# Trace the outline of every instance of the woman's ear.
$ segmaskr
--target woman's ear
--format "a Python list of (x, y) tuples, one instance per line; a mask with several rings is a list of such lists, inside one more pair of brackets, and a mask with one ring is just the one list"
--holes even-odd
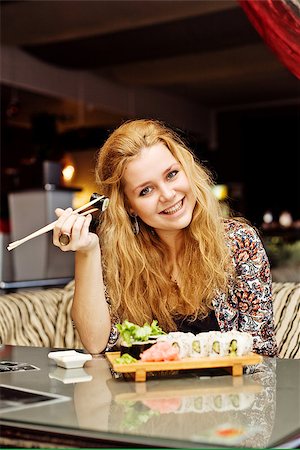
[(125, 208), (127, 212), (130, 216), (134, 216), (135, 214), (134, 210), (130, 206), (128, 203), (126, 203)]
[(135, 214), (133, 209), (131, 208), (129, 203), (126, 197), (125, 196), (125, 200), (124, 202), (125, 208), (128, 214), (132, 216), (133, 215)]

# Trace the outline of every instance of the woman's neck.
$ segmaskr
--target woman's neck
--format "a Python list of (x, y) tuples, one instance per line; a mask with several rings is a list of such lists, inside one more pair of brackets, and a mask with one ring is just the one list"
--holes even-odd
[(160, 238), (166, 245), (168, 250), (167, 249), (168, 261), (168, 266), (171, 280), (175, 282), (178, 286), (180, 282), (180, 274), (179, 255), (182, 248), (183, 242), (183, 230), (176, 230), (175, 232), (161, 233)]
[(183, 230), (175, 230), (171, 232), (158, 231), (157, 233), (162, 242), (166, 244), (170, 258), (175, 262), (181, 250), (183, 242)]

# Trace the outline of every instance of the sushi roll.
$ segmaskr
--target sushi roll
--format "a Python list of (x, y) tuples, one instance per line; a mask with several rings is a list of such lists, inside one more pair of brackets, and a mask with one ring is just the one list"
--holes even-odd
[(189, 337), (187, 336), (184, 337), (176, 338), (171, 339), (172, 345), (173, 347), (178, 348), (179, 354), (179, 358), (185, 358), (190, 356), (190, 346)]
[(187, 334), (191, 334), (192, 333), (187, 333), (181, 332), (175, 331), (177, 332), (170, 332), (166, 334), (158, 336), (157, 337), (157, 341), (172, 341), (185, 338)]
[(171, 342), (172, 346), (178, 349), (180, 359), (185, 358), (190, 356), (190, 342), (191, 336), (195, 336), (191, 333), (177, 332), (171, 332), (166, 335), (160, 336), (158, 337), (158, 341), (164, 341)]
[(253, 347), (253, 337), (248, 333), (233, 330), (233, 331), (222, 333), (218, 331), (209, 332), (209, 347), (208, 351), (210, 356), (242, 356), (247, 354), (251, 352)]
[(195, 336), (196, 335), (194, 335), (189, 338), (190, 342), (190, 356), (194, 358), (208, 356), (208, 342), (209, 334), (207, 333), (200, 333)]
[(224, 336), (228, 350), (228, 356), (242, 356), (247, 354), (251, 352), (253, 348), (253, 337), (249, 333), (237, 331), (238, 330), (233, 330), (233, 331), (225, 333), (225, 336)]
[(209, 356), (215, 357), (220, 356), (224, 356), (228, 355), (228, 347), (227, 342), (224, 336), (226, 334), (219, 331), (211, 331), (210, 333), (209, 331), (208, 344), (208, 352)]

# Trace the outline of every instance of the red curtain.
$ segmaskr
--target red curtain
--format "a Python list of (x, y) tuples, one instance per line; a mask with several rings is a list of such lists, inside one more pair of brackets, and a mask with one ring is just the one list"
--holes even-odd
[(267, 44), (277, 55), (280, 60), (296, 77), (300, 79), (300, 0), (238, 0), (240, 5), (244, 10), (250, 21)]

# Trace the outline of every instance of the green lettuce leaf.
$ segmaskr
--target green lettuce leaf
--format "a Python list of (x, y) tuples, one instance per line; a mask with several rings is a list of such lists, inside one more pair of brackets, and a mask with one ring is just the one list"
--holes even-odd
[(153, 320), (151, 324), (147, 323), (146, 322), (143, 326), (139, 326), (127, 320), (126, 319), (123, 323), (115, 324), (120, 334), (121, 340), (123, 342), (130, 346), (135, 342), (143, 342), (149, 340), (149, 338), (164, 334), (166, 333), (159, 327), (157, 320)]

